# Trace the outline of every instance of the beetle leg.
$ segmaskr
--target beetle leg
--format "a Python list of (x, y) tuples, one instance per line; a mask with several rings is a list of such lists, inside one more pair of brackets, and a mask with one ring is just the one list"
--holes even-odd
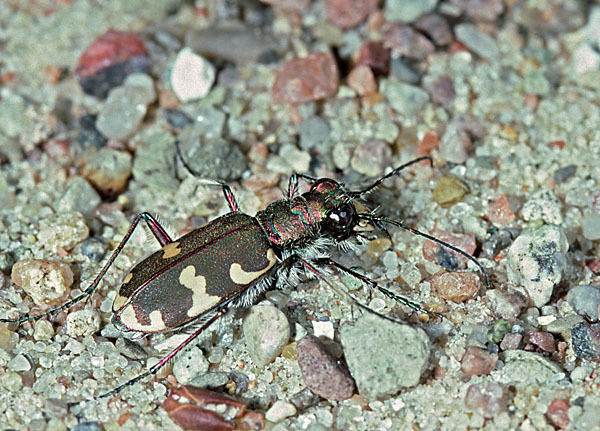
[(130, 238), (138, 224), (142, 219), (146, 222), (153, 233), (162, 246), (172, 242), (171, 238), (155, 219), (148, 212), (144, 212), (137, 215), (134, 219), (128, 231), (101, 270), (91, 284), (82, 294), (58, 307), (52, 309), (45, 313), (34, 316), (28, 316), (12, 319), (0, 318), (0, 322), (14, 322), (21, 323), (27, 321), (38, 320), (55, 314), (91, 296), (108, 270), (122, 250)]
[(376, 289), (385, 295), (409, 307), (418, 312), (425, 313), (439, 317), (443, 317), (441, 314), (427, 310), (420, 305), (405, 298), (397, 295), (387, 289), (380, 286), (374, 281), (367, 277), (328, 258), (317, 259), (318, 263), (336, 267), (339, 270), (355, 278), (360, 281), (371, 289)]
[[(109, 397), (119, 392), (128, 386), (130, 386), (147, 377), (154, 374), (166, 364), (170, 360), (204, 331), (217, 319), (227, 312), (228, 308), (226, 307), (222, 307), (212, 316), (198, 329), (179, 345), (157, 363), (145, 372), (139, 375), (110, 391), (93, 399), (97, 399)], [(69, 407), (72, 407), (84, 402), (84, 401), (69, 403)]]
[(311, 183), (315, 182), (317, 180), (315, 177), (305, 174), (295, 173), (290, 176), (288, 184), (288, 189), (287, 198), (292, 199), (297, 194), (298, 186), (298, 179), (301, 178), (305, 180), (306, 182)]

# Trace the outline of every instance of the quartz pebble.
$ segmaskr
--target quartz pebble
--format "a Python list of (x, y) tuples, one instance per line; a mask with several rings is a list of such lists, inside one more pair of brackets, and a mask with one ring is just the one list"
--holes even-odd
[(508, 200), (505, 195), (501, 195), (489, 201), (488, 213), (488, 217), (490, 221), (496, 225), (504, 225), (512, 223), (515, 219), (515, 215), (512, 211)]
[(394, 24), (387, 27), (384, 36), (385, 46), (393, 49), (404, 57), (420, 61), (424, 60), (435, 51), (435, 47), (431, 41), (408, 25)]
[(73, 210), (72, 212), (63, 213), (42, 219), (39, 226), (38, 237), (39, 241), (47, 248), (55, 250), (59, 248), (70, 250), (89, 236), (89, 229), (82, 214)]
[(275, 423), (279, 422), (288, 417), (295, 415), (297, 411), (296, 407), (292, 403), (286, 402), (288, 401), (277, 400), (269, 409), (265, 414), (265, 419), (271, 422)]
[(380, 176), (383, 172), (384, 168), (390, 165), (392, 153), (391, 147), (384, 141), (377, 139), (371, 139), (358, 143), (355, 148), (350, 163), (351, 167), (358, 172), (364, 175), (374, 177)]
[(523, 204), (521, 211), (521, 215), (524, 220), (542, 220), (547, 223), (560, 225), (562, 222), (562, 213), (561, 215), (562, 206), (558, 198), (551, 192), (547, 190), (542, 190), (535, 193)]
[(385, 95), (388, 100), (391, 107), (400, 115), (406, 117), (415, 117), (423, 107), (429, 100), (429, 94), (420, 87), (402, 82), (397, 82), (389, 80), (385, 80), (382, 85), (380, 92)]
[(348, 84), (358, 95), (362, 96), (376, 92), (377, 88), (377, 84), (374, 75), (372, 71), (368, 66), (362, 65), (358, 65), (352, 69), (348, 77)]
[(495, 372), (494, 375), (496, 382), (505, 385), (518, 383), (533, 384), (543, 384), (552, 380), (556, 374), (562, 373), (561, 367), (543, 356), (537, 353), (520, 350), (506, 350), (500, 354), (501, 358), (504, 362), (504, 367)]
[(579, 285), (571, 288), (568, 293), (566, 299), (570, 306), (574, 309), (576, 313), (594, 322), (598, 320), (598, 312), (600, 305), (600, 289), (596, 287), (588, 285)]
[(9, 361), (8, 365), (8, 369), (15, 372), (21, 372), (30, 370), (32, 368), (31, 364), (27, 358), (22, 354), (18, 354)]
[(66, 322), (66, 331), (69, 336), (73, 338), (76, 338), (96, 333), (100, 328), (101, 319), (97, 310), (92, 308), (87, 308), (82, 310), (73, 311), (68, 314)]
[(135, 74), (129, 76), (122, 85), (111, 90), (97, 117), (96, 124), (97, 128), (107, 139), (122, 140), (130, 136), (137, 130), (146, 114), (148, 105), (152, 103), (156, 96), (153, 86), (152, 78), (147, 75), (139, 74)]
[(461, 42), (476, 54), (482, 57), (493, 61), (497, 60), (499, 53), (499, 49), (496, 40), (490, 36), (480, 31), (475, 25), (468, 23), (462, 23), (455, 26), (454, 30), (457, 40)]
[(353, 395), (355, 388), (354, 382), (347, 369), (343, 364), (330, 355), (321, 341), (316, 336), (308, 335), (298, 341), (297, 348), (298, 363), (305, 383), (310, 390), (326, 399), (339, 401), (350, 398)]
[(498, 356), (490, 353), (478, 347), (472, 346), (468, 346), (461, 360), (461, 369), (466, 375), (471, 376), (476, 375), (474, 376), (488, 375), (496, 366), (498, 360)]
[(216, 69), (208, 60), (197, 54), (191, 48), (187, 47), (179, 51), (172, 68), (170, 78), (170, 83), (173, 90), (178, 99), (182, 102), (186, 102), (202, 98), (207, 95), (215, 81), (216, 73)]
[(496, 383), (488, 383), (486, 384), (474, 384), (470, 385), (465, 396), (464, 401), (465, 406), (470, 410), (478, 413), (487, 418), (492, 418), (507, 410), (507, 401), (505, 395), (503, 386)]
[(348, 326), (341, 329), (341, 340), (349, 369), (356, 382), (360, 394), (369, 398), (375, 398), (381, 396), (395, 394), (402, 388), (417, 385), (427, 364), (430, 351), (430, 341), (422, 329), (387, 321), (371, 314), (365, 314), (358, 319), (352, 327)]
[(451, 3), (455, 5), (464, 13), (475, 21), (494, 21), (504, 12), (504, 4), (502, 0), (451, 0)]
[(333, 96), (337, 90), (338, 86), (338, 69), (335, 60), (331, 54), (327, 52), (317, 52), (311, 54), (304, 58), (297, 58), (289, 60), (280, 66), (276, 73), (275, 80), (272, 89), (272, 98), (275, 103), (303, 103), (317, 100)]
[(527, 306), (527, 297), (520, 292), (512, 289), (490, 289), (485, 292), (486, 303), (495, 316), (499, 318), (506, 319), (507, 321), (514, 322), (521, 313), (523, 309)]
[(422, 16), (414, 25), (414, 27), (422, 31), (438, 46), (442, 46), (450, 44), (453, 40), (453, 36), (449, 24), (443, 16), (438, 14), (433, 13)]
[(550, 299), (555, 285), (561, 281), (563, 272), (566, 267), (566, 253), (568, 249), (568, 241), (561, 228), (555, 225), (545, 225), (532, 231), (522, 233), (512, 244), (507, 255), (507, 273), (510, 281), (524, 287), (535, 306), (540, 307), (546, 304)]
[(251, 308), (248, 312), (244, 320), (243, 327), (243, 331), (249, 353), (253, 361), (257, 366), (261, 367), (273, 361), (281, 352), (283, 348), (288, 342), (290, 335), (290, 330), (289, 323), (285, 314), (275, 307), (259, 305)]
[(369, 13), (376, 9), (379, 0), (325, 0), (325, 11), (328, 19), (337, 26), (343, 28), (348, 28), (356, 26), (365, 20)]
[(110, 29), (95, 40), (84, 52), (79, 59), (75, 71), (75, 75), (83, 89), (85, 93), (101, 98), (105, 98), (109, 91), (122, 83), (129, 74), (149, 71), (150, 65), (150, 60), (143, 40), (133, 34)]
[(34, 329), (34, 333), (33, 335), (35, 340), (48, 340), (52, 338), (54, 334), (54, 329), (52, 324), (47, 320), (39, 320), (35, 322)]
[(109, 148), (102, 148), (100, 151), (87, 153), (80, 161), (82, 165), (82, 175), (101, 192), (107, 195), (113, 195), (118, 193), (123, 190), (131, 173), (132, 161), (132, 157), (130, 153)]
[(582, 232), (584, 237), (589, 240), (596, 240), (600, 239), (600, 214), (592, 213), (584, 215), (582, 222)]
[(14, 283), (22, 288), (33, 300), (38, 305), (57, 305), (62, 303), (68, 296), (73, 280), (73, 273), (69, 265), (57, 262), (45, 260), (40, 260), (29, 259), (16, 262), (12, 269), (11, 278)]
[(546, 416), (552, 424), (560, 429), (564, 429), (568, 427), (570, 421), (568, 413), (569, 407), (569, 401), (561, 398), (555, 398), (550, 404), (546, 412)]
[(500, 344), (501, 350), (515, 350), (521, 348), (523, 339), (523, 335), (518, 333), (507, 333), (503, 338)]
[(178, 383), (184, 385), (190, 383), (195, 378), (205, 374), (209, 368), (209, 364), (201, 349), (195, 346), (194, 346), (178, 354), (173, 365), (173, 374), (177, 379)]
[(479, 290), (480, 286), (480, 279), (478, 274), (469, 272), (440, 272), (431, 277), (430, 281), (432, 293), (445, 300), (449, 300), (458, 303), (463, 302), (475, 296)]
[(88, 215), (101, 203), (101, 198), (97, 192), (86, 179), (78, 176), (69, 181), (69, 182), (64, 193), (58, 199), (54, 206), (55, 211), (60, 214), (62, 214), (76, 211), (84, 215)]

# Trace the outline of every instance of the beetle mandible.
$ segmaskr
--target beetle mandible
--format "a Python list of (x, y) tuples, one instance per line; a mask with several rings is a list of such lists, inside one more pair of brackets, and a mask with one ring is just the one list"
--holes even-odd
[[(97, 398), (108, 397), (150, 375), (154, 374), (228, 310), (252, 305), (261, 293), (272, 287), (282, 287), (284, 283), (296, 284), (301, 272), (323, 281), (360, 308), (389, 319), (360, 303), (325, 277), (326, 268), (332, 268), (356, 278), (362, 283), (418, 311), (441, 316), (389, 291), (370, 279), (332, 260), (327, 252), (332, 246), (350, 250), (364, 236), (363, 231), (371, 226), (387, 234), (385, 225), (396, 226), (438, 243), (464, 256), (476, 264), (489, 285), (487, 273), (477, 260), (465, 252), (432, 236), (412, 228), (399, 221), (375, 214), (360, 202), (387, 179), (400, 174), (404, 168), (425, 160), (432, 164), (432, 159), (426, 155), (399, 166), (361, 190), (350, 190), (344, 184), (329, 178), (317, 178), (304, 174), (293, 174), (290, 178), (286, 197), (273, 202), (253, 216), (241, 212), (234, 195), (226, 183), (206, 179), (202, 183), (220, 186), (231, 211), (174, 240), (151, 214), (143, 212), (136, 216), (127, 232), (92, 283), (81, 295), (43, 314), (12, 319), (2, 318), (1, 322), (21, 322), (40, 319), (52, 315), (90, 297), (141, 221), (146, 223), (161, 248), (134, 266), (126, 275), (114, 300), (112, 322), (119, 329), (141, 337), (152, 333), (170, 331), (193, 325), (194, 329), (188, 338), (148, 370)], [(309, 190), (299, 195), (298, 183), (301, 178), (309, 184)], [(182, 156), (177, 142), (178, 156), (187, 170), (195, 175)]]

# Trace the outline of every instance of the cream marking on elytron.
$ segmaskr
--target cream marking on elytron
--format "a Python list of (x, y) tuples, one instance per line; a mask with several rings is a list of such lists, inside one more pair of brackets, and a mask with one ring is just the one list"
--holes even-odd
[(158, 310), (154, 310), (148, 315), (150, 319), (150, 325), (141, 324), (137, 319), (133, 306), (131, 304), (126, 307), (123, 310), (120, 314), (120, 319), (126, 327), (132, 330), (151, 332), (160, 331), (166, 329), (166, 326), (162, 318), (162, 313)]
[(163, 259), (167, 259), (178, 255), (181, 251), (179, 247), (180, 242), (173, 242), (168, 244), (162, 248), (163, 253)]
[(230, 277), (233, 282), (240, 285), (249, 284), (254, 281), (263, 274), (273, 267), (277, 261), (274, 253), (272, 249), (268, 249), (267, 253), (268, 265), (263, 269), (258, 271), (254, 271), (248, 272), (244, 271), (239, 263), (233, 263), (230, 268)]
[(204, 276), (200, 275), (196, 276), (196, 270), (193, 265), (189, 265), (181, 271), (179, 281), (182, 285), (193, 291), (192, 301), (192, 305), (186, 314), (191, 317), (195, 317), (217, 304), (221, 299), (221, 297), (207, 294), (206, 289), (206, 280)]

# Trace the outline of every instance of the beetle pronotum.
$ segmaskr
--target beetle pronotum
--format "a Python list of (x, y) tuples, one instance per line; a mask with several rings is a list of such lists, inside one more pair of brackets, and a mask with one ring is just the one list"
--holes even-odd
[[(174, 241), (152, 215), (144, 211), (135, 217), (128, 231), (91, 284), (82, 294), (60, 306), (40, 315), (0, 319), (4, 322), (21, 322), (40, 319), (56, 313), (92, 295), (101, 280), (122, 250), (141, 221), (146, 224), (162, 248), (134, 266), (126, 275), (113, 304), (113, 324), (122, 331), (131, 331), (142, 336), (152, 333), (170, 331), (191, 325), (196, 326), (187, 339), (145, 372), (96, 398), (108, 397), (156, 372), (229, 309), (250, 306), (261, 293), (272, 287), (280, 287), (285, 283), (297, 284), (300, 271), (319, 278), (360, 308), (379, 315), (353, 298), (324, 275), (327, 268), (333, 268), (357, 279), (362, 283), (416, 310), (439, 316), (379, 285), (374, 281), (332, 260), (327, 252), (330, 247), (352, 248), (356, 239), (364, 238), (363, 232), (368, 225), (387, 233), (385, 224), (402, 228), (440, 244), (464, 256), (475, 263), (489, 284), (486, 271), (478, 261), (464, 251), (397, 221), (368, 210), (360, 202), (387, 179), (397, 175), (407, 167), (424, 160), (432, 162), (431, 157), (421, 157), (395, 168), (362, 190), (350, 190), (344, 184), (328, 178), (316, 178), (302, 173), (290, 176), (286, 198), (273, 202), (253, 217), (242, 212), (229, 186), (219, 181), (203, 181), (221, 187), (230, 211)], [(298, 182), (301, 178), (310, 184), (309, 191), (298, 194)], [(195, 174), (182, 157), (178, 147), (178, 155), (187, 170)]]

